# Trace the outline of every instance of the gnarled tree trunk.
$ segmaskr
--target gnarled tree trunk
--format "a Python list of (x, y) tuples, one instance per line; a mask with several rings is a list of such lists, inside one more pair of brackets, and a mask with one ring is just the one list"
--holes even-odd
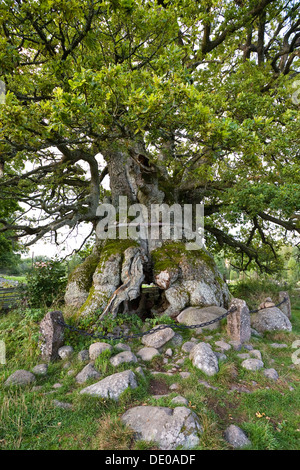
[[(71, 274), (65, 298), (66, 303), (77, 307), (77, 315), (88, 315), (99, 310), (99, 319), (103, 318), (109, 313), (115, 316), (119, 312), (134, 311), (144, 315), (157, 315), (165, 313), (175, 318), (184, 308), (191, 306), (207, 306), (214, 305), (228, 307), (229, 293), (212, 257), (205, 249), (188, 250), (183, 240), (161, 239), (153, 239), (149, 236), (143, 238), (142, 231), (133, 239), (98, 240), (92, 254)], [(140, 213), (139, 220), (148, 229), (151, 223), (150, 214), (151, 204), (173, 203), (168, 201), (164, 192), (159, 187), (156, 168), (151, 164), (146, 152), (141, 143), (127, 150), (119, 148), (104, 154), (108, 167), (111, 190), (111, 202), (115, 209), (119, 208), (119, 196), (126, 196), (129, 205), (142, 204), (148, 211)], [(142, 284), (153, 284), (153, 291), (145, 293)], [(118, 220), (118, 224), (130, 222), (126, 215), (125, 219)]]

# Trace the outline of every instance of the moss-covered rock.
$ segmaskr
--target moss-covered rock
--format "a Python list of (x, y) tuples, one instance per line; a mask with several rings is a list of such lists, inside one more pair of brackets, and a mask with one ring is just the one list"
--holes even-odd
[(75, 268), (69, 276), (65, 296), (65, 301), (66, 305), (70, 306), (79, 307), (85, 302), (88, 297), (89, 293), (93, 283), (93, 276), (97, 266), (99, 262), (100, 255), (99, 251), (95, 249), (85, 260), (85, 261)]
[(216, 305), (222, 307), (228, 306), (230, 296), (228, 288), (221, 275), (212, 256), (205, 249), (193, 250), (187, 250), (184, 243), (176, 242), (166, 242), (160, 247), (152, 251), (153, 269), (155, 282), (160, 288), (165, 290), (165, 296), (170, 306), (163, 312), (173, 317), (178, 315), (185, 307), (192, 306), (198, 306), (203, 307)]
[(105, 308), (114, 292), (121, 284), (121, 271), (124, 258), (124, 253), (129, 247), (136, 246), (136, 242), (132, 240), (108, 240), (102, 247), (100, 256), (92, 277), (92, 286), (91, 286), (84, 302), (81, 306), (77, 313), (77, 317), (91, 314), (98, 310), (100, 315), (101, 311)]

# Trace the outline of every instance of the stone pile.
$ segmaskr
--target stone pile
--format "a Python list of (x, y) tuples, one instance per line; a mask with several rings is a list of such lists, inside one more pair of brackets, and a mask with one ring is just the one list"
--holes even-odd
[[(181, 335), (168, 327), (163, 329), (155, 328), (154, 333), (142, 337), (140, 346), (132, 352), (130, 344), (120, 343), (113, 347), (105, 342), (93, 342), (87, 350), (83, 350), (76, 354), (71, 346), (63, 345), (62, 331), (55, 320), (62, 317), (59, 312), (49, 312), (41, 323), (41, 348), (43, 363), (36, 365), (31, 371), (19, 370), (6, 379), (5, 386), (18, 385), (33, 386), (38, 375), (47, 376), (48, 362), (57, 358), (63, 361), (65, 367), (69, 367), (68, 375), (74, 375), (75, 382), (79, 387), (84, 386), (78, 391), (82, 395), (88, 395), (118, 401), (122, 393), (128, 389), (134, 389), (143, 383), (145, 367), (154, 375), (159, 372), (151, 370), (152, 358), (160, 357), (163, 363), (174, 366), (166, 374), (171, 375), (179, 373), (182, 379), (188, 379), (190, 372), (181, 369), (188, 358), (193, 366), (208, 377), (218, 374), (221, 362), (226, 361), (228, 352), (235, 357), (242, 368), (252, 371), (260, 371), (270, 380), (278, 381), (279, 377), (277, 371), (272, 368), (265, 368), (261, 352), (250, 344), (252, 324), (260, 331), (266, 331), (260, 325), (277, 329), (278, 325), (288, 327), (290, 322), (286, 314), (273, 306), (267, 309), (265, 303), (250, 325), (249, 311), (245, 302), (234, 299), (232, 303), (237, 309), (227, 321), (227, 340), (221, 337), (211, 345), (209, 341), (214, 337), (209, 336), (210, 330), (204, 331), (201, 339), (194, 337), (185, 342)], [(171, 400), (175, 408), (156, 406), (137, 406), (128, 410), (121, 416), (121, 420), (134, 431), (136, 439), (156, 442), (160, 449), (171, 450), (181, 446), (188, 450), (198, 445), (201, 439), (202, 427), (198, 417), (188, 406), (188, 402), (185, 397), (179, 395)], [(206, 318), (218, 317), (224, 311), (219, 306), (212, 309), (188, 308), (179, 315), (179, 319), (183, 324), (200, 323)], [(232, 424), (226, 431), (224, 437), (233, 447), (238, 448), (250, 445), (250, 441), (240, 428)], [(95, 362), (102, 355), (116, 371), (106, 376), (98, 371)], [(71, 370), (73, 360), (83, 364), (80, 372), (76, 374)], [(275, 324), (265, 321), (269, 311), (275, 311)], [(217, 389), (204, 380), (199, 380), (199, 384), (207, 388)], [(286, 344), (271, 343), (270, 347), (274, 349), (287, 347)], [(57, 401), (56, 405), (68, 409), (72, 405)], [(177, 390), (179, 384), (173, 383), (169, 388), (170, 392)], [(120, 364), (125, 365), (126, 370), (118, 371)], [(239, 390), (251, 393), (246, 387), (244, 391), (241, 386)], [(248, 352), (240, 352), (243, 347)], [(59, 383), (52, 387), (60, 387)]]

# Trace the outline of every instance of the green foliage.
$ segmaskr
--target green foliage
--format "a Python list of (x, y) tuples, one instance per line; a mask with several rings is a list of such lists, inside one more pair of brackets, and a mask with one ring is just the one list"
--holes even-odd
[(62, 298), (67, 281), (65, 265), (59, 259), (53, 259), (48, 261), (43, 261), (35, 263), (31, 272), (26, 277), (26, 293), (29, 305), (33, 307), (51, 306), (54, 301), (62, 301)]
[[(105, 192), (98, 182), (98, 171), (87, 172), (85, 166), (100, 152), (107, 160), (114, 159), (114, 153), (123, 152), (137, 161), (137, 148), (143, 147), (154, 171), (147, 177), (157, 177), (166, 195), (166, 202), (177, 199), (182, 203), (203, 201), (208, 205), (206, 231), (208, 248), (217, 252), (221, 248), (235, 256), (241, 269), (258, 264), (261, 270), (275, 271), (281, 270), (273, 254), (287, 230), (293, 233), (299, 232), (299, 177), (298, 140), (299, 118), (298, 105), (292, 99), (294, 79), (299, 68), (299, 42), (296, 37), (299, 6), (294, 2), (241, 2), (174, 0), (162, 2), (121, 0), (96, 2), (88, 0), (56, 1), (44, 0), (40, 2), (2, 2), (0, 6), (0, 68), (7, 90), (5, 105), (0, 106), (0, 157), (5, 159), (4, 175), (1, 179), (1, 203), (27, 201), (42, 212), (40, 225), (35, 215), (26, 213), (21, 223), (15, 223), (15, 231), (23, 236), (61, 229), (64, 224), (72, 228), (80, 222), (96, 222), (95, 207)], [(2, 216), (10, 223), (14, 209)], [(35, 169), (27, 178), (27, 167)], [(265, 43), (257, 45), (262, 35)]]

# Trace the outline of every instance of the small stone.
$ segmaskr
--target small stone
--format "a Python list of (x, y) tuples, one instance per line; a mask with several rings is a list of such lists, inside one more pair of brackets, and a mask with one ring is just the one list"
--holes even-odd
[(182, 405), (184, 406), (188, 406), (188, 401), (185, 397), (181, 396), (178, 396), (174, 397), (171, 401), (171, 403), (176, 404)]
[(248, 370), (255, 371), (260, 369), (264, 367), (264, 363), (261, 360), (257, 359), (253, 359), (249, 358), (251, 359), (247, 359), (242, 362), (242, 367)]
[(148, 361), (152, 360), (154, 356), (160, 355), (159, 351), (155, 348), (151, 347), (143, 347), (145, 348), (141, 348), (137, 353), (137, 357), (138, 356), (144, 361)]
[(215, 354), (218, 359), (218, 361), (225, 361), (227, 360), (227, 356), (223, 353), (219, 352), (215, 352)]
[(109, 398), (115, 400), (117, 400), (122, 393), (128, 388), (135, 389), (137, 386), (136, 377), (134, 373), (130, 370), (125, 371), (121, 372), (108, 376), (100, 381), (81, 390), (80, 394), (87, 394), (93, 396), (98, 396), (104, 398)]
[(137, 373), (143, 377), (144, 379), (145, 377), (145, 375), (143, 370), (142, 367), (138, 366), (140, 367), (138, 367), (135, 369)]
[(218, 388), (211, 385), (206, 381), (200, 379), (198, 380), (199, 384), (200, 384), (204, 386), (209, 389), (218, 390)]
[(240, 351), (242, 349), (243, 345), (238, 341), (229, 341), (229, 343), (233, 348), (236, 351)]
[(257, 337), (261, 337), (264, 336), (255, 329), (251, 327), (251, 335)]
[(75, 371), (72, 369), (71, 369), (67, 372), (67, 376), (71, 376), (74, 375)]
[(263, 370), (263, 374), (268, 378), (273, 379), (271, 380), (277, 381), (279, 378), (279, 376), (277, 372), (274, 368), (271, 368)]
[(250, 354), (248, 353), (240, 353), (242, 354), (237, 354), (237, 357), (243, 360), (248, 359), (250, 358)]
[(181, 378), (185, 379), (190, 377), (191, 373), (189, 372), (188, 372), (182, 371), (184, 372), (179, 372), (179, 374), (181, 377)]
[(170, 348), (169, 348), (165, 351), (165, 355), (170, 356), (168, 357), (172, 357), (173, 353), (172, 349)]
[(170, 344), (175, 347), (177, 347), (181, 345), (183, 341), (183, 337), (179, 333), (175, 333), (173, 337), (170, 341)]
[(179, 359), (176, 361), (176, 364), (181, 365), (185, 362), (185, 359), (183, 358)]
[(171, 384), (169, 388), (171, 390), (177, 390), (179, 387), (180, 386), (176, 383), (172, 384)]
[(87, 350), (83, 350), (79, 352), (77, 357), (80, 362), (85, 362), (89, 360), (90, 359), (89, 356), (89, 351)]
[(115, 345), (115, 347), (117, 350), (124, 351), (131, 351), (131, 349), (129, 345), (123, 343), (119, 343)]
[(246, 435), (238, 426), (234, 425), (230, 425), (225, 431), (225, 438), (227, 442), (235, 448), (241, 448), (246, 446), (251, 445), (251, 441), (248, 439)]
[(287, 348), (288, 346), (287, 344), (283, 343), (274, 343), (270, 344), (270, 346), (271, 347), (275, 349), (280, 349)]
[(253, 350), (255, 349), (251, 350), (250, 353), (249, 351), (250, 357), (254, 357), (260, 360), (262, 360), (262, 356), (260, 351), (258, 350)]
[(55, 383), (53, 386), (54, 389), (57, 389), (62, 387), (62, 384), (58, 383)]
[(40, 375), (45, 376), (47, 374), (48, 368), (48, 364), (37, 364), (32, 370), (33, 373), (37, 375)]
[(243, 346), (246, 350), (250, 351), (254, 349), (254, 347), (250, 344), (243, 344)]
[(62, 402), (57, 400), (53, 400), (54, 407), (55, 406), (59, 408), (66, 409), (72, 409), (72, 405), (70, 403)]
[(16, 371), (11, 375), (10, 375), (3, 385), (7, 386), (14, 385), (23, 386), (28, 385), (34, 382), (35, 382), (36, 379), (34, 374), (28, 371), (21, 369)]
[(210, 345), (206, 343), (201, 342), (194, 347), (190, 353), (189, 357), (192, 361), (193, 365), (204, 372), (206, 374), (210, 376), (215, 375), (219, 370), (218, 364), (218, 360), (215, 354), (212, 350)]
[(96, 359), (103, 351), (107, 350), (107, 349), (111, 351), (112, 350), (112, 346), (110, 344), (102, 342), (98, 342), (91, 344), (89, 348), (89, 356), (92, 361)]
[(81, 384), (86, 382), (89, 379), (96, 379), (100, 378), (101, 374), (95, 369), (93, 364), (91, 363), (89, 363), (78, 373), (75, 379), (77, 383)]
[(74, 351), (73, 347), (71, 346), (62, 346), (62, 347), (58, 349), (58, 356), (63, 360), (71, 357)]
[(182, 351), (190, 353), (195, 346), (195, 343), (191, 341), (188, 341), (184, 343), (181, 348)]
[(221, 349), (222, 353), (224, 351), (227, 351), (231, 349), (231, 345), (227, 343), (224, 341), (216, 341), (215, 343), (215, 347), (216, 346)]
[(130, 351), (123, 351), (119, 353), (111, 358), (110, 361), (111, 365), (115, 366), (116, 367), (123, 363), (127, 363), (131, 362), (136, 363), (137, 361), (137, 357)]
[(142, 337), (142, 342), (145, 346), (150, 347), (156, 348), (157, 349), (161, 347), (173, 338), (175, 334), (173, 330), (174, 329), (172, 329), (168, 327), (163, 329), (158, 329), (163, 325), (158, 326), (154, 328), (154, 333), (149, 334)]

